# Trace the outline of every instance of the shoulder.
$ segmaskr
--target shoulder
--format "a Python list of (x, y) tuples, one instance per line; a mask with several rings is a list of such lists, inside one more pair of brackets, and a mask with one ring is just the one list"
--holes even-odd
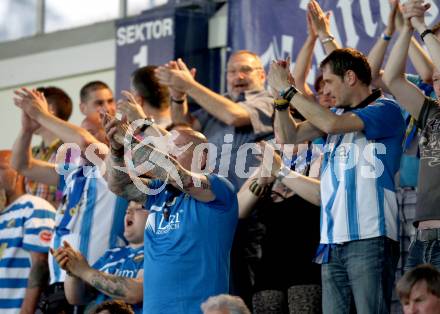
[(206, 176), (209, 181), (211, 186), (210, 188), (212, 192), (215, 196), (214, 200), (208, 203), (210, 207), (216, 207), (229, 210), (232, 210), (238, 206), (237, 196), (237, 192), (231, 182), (226, 178), (216, 174), (210, 174)]
[(236, 190), (235, 189), (231, 182), (226, 178), (217, 174), (211, 174), (207, 175), (207, 177), (210, 182), (212, 186), (219, 187), (221, 187), (231, 192), (233, 192)]
[(381, 118), (390, 118), (383, 115), (392, 115), (403, 120), (403, 112), (397, 101), (389, 98), (381, 97), (374, 102), (363, 108), (354, 111), (361, 114), (374, 115)]
[(18, 209), (20, 208), (34, 210), (44, 210), (55, 213), (55, 209), (49, 202), (42, 198), (29, 194), (25, 194), (21, 196), (20, 196), (14, 203), (10, 205), (12, 209), (12, 207)]
[(256, 91), (248, 92), (246, 95), (246, 100), (242, 102), (241, 103), (246, 106), (254, 106), (257, 104), (269, 106), (272, 108), (273, 98), (266, 90), (262, 90), (260, 91)]
[(418, 124), (421, 129), (426, 124), (428, 120), (433, 119), (431, 118), (439, 119), (440, 107), (440, 101), (432, 98), (428, 97), (425, 96), (425, 99), (421, 110), (418, 119)]

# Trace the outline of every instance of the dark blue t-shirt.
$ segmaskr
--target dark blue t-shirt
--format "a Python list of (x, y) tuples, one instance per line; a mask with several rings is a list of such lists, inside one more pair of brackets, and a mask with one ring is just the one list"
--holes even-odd
[[(206, 203), (197, 200), (185, 193), (176, 192), (168, 186), (160, 193), (148, 197), (144, 207), (150, 211), (145, 230), (144, 254), (144, 313), (153, 314), (167, 313), (180, 314), (201, 313), (200, 304), (211, 296), (228, 292), (229, 264), (230, 251), (238, 218), (238, 207), (237, 196), (231, 183), (224, 178), (215, 175), (208, 176), (216, 200)], [(150, 183), (150, 188), (156, 189), (164, 183), (155, 179)]]
[[(133, 248), (128, 246), (124, 247), (118, 247), (107, 250), (103, 256), (91, 267), (105, 273), (121, 277), (132, 278), (137, 278), (139, 271), (143, 269), (143, 247)], [(96, 298), (87, 308), (92, 308), (92, 305), (99, 304), (111, 298), (99, 292)], [(142, 304), (143, 303), (132, 305), (135, 314), (142, 313)]]

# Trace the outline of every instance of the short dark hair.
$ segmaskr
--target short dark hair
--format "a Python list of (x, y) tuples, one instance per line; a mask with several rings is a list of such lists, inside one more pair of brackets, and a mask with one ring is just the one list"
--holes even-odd
[(427, 285), (427, 290), (432, 294), (440, 298), (440, 272), (436, 268), (429, 264), (423, 264), (416, 267), (405, 273), (403, 277), (397, 282), (396, 289), (400, 299), (405, 299), (409, 298), (412, 289), (415, 284), (422, 281), (425, 281)]
[(82, 102), (86, 102), (90, 92), (91, 92), (102, 89), (108, 89), (110, 90), (109, 86), (105, 83), (101, 81), (91, 81), (83, 86), (80, 91), (80, 101)]
[(53, 86), (47, 87), (38, 87), (36, 91), (43, 93), (47, 101), (54, 110), (54, 115), (63, 120), (66, 121), (71, 117), (73, 104), (71, 99), (65, 91), (57, 87)]
[(323, 82), (323, 76), (321, 72), (316, 78), (314, 82), (314, 88), (316, 92), (317, 94), (318, 92), (321, 88), (321, 82)]
[(114, 314), (134, 314), (134, 312), (131, 307), (131, 306), (119, 300), (110, 300), (102, 303), (97, 306), (92, 313), (96, 314), (102, 311), (107, 310), (111, 313)]
[(159, 82), (155, 75), (155, 70), (158, 66), (150, 65), (148, 66), (142, 67), (136, 70), (132, 74), (132, 85), (139, 95), (153, 107), (159, 109), (165, 109), (169, 107), (169, 93), (167, 87), (159, 83)]
[(431, 29), (434, 34), (435, 34), (440, 31), (440, 21), (435, 24), (434, 25)]
[(348, 70), (352, 70), (356, 75), (359, 80), (366, 85), (370, 85), (372, 80), (371, 69), (366, 57), (366, 56), (357, 50), (352, 48), (343, 48), (341, 49), (337, 49), (332, 52), (321, 62), (320, 67), (321, 69), (329, 64), (331, 68), (333, 73), (343, 79), (345, 74)]

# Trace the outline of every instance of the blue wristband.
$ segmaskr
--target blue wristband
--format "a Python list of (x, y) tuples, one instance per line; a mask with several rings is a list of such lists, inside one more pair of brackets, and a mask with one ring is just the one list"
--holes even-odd
[(384, 33), (382, 35), (382, 39), (386, 41), (390, 41), (392, 38), (392, 36), (389, 36)]

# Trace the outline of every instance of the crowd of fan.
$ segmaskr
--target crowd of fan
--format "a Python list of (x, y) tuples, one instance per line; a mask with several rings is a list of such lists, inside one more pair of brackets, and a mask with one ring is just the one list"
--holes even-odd
[[(410, 0), (403, 5), (390, 0), (391, 9), (385, 30), (367, 56), (354, 49), (340, 47), (331, 34), (329, 18), (315, 0), (309, 2), (307, 12), (307, 37), (291, 72), (290, 59), (273, 61), (267, 76), (258, 55), (245, 50), (232, 53), (227, 64), (227, 94), (221, 96), (196, 81), (195, 74), (180, 58), (163, 65), (139, 68), (131, 76), (131, 91), (122, 91), (123, 98), (116, 103), (109, 86), (97, 80), (84, 85), (80, 92), (80, 109), (85, 117), (80, 127), (69, 122), (73, 101), (57, 86), (15, 90), (14, 103), (21, 112), (21, 129), (11, 150), (0, 151), (0, 313), (143, 313), (154, 314), (339, 313), (440, 313), (440, 108), (437, 99), (440, 95), (440, 23), (430, 29), (424, 22), (429, 5), (420, 0)], [(327, 52), (313, 90), (307, 83), (315, 42), (319, 40)], [(381, 65), (395, 31), (399, 33), (383, 70)], [(418, 74), (405, 74), (408, 56)], [(33, 135), (40, 137), (41, 144), (31, 148)], [(413, 33), (419, 34), (428, 51), (423, 49)], [(201, 107), (191, 112), (189, 98)]]

